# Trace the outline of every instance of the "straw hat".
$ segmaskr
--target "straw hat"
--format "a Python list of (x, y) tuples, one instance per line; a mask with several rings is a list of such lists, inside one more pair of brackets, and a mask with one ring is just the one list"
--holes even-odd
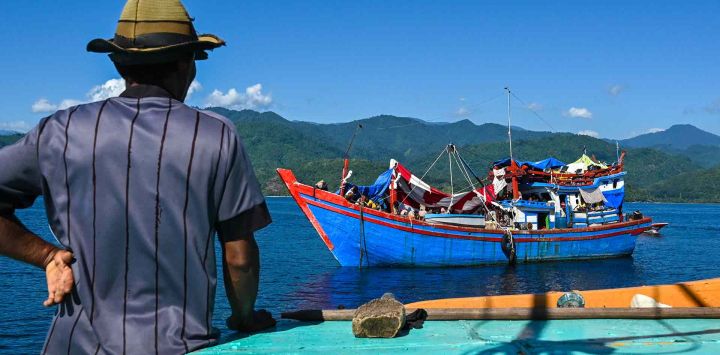
[(87, 50), (91, 52), (108, 53), (113, 62), (124, 65), (151, 64), (173, 61), (189, 52), (194, 52), (196, 60), (208, 59), (205, 50), (210, 50), (225, 45), (224, 41), (215, 35), (207, 34), (198, 35), (185, 8), (179, 0), (128, 0), (119, 19), (114, 38), (108, 40), (102, 39), (94, 39), (88, 43)]

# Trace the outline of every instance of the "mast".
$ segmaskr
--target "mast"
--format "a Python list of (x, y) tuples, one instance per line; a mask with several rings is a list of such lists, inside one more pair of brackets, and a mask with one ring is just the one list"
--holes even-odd
[(513, 160), (512, 137), (511, 132), (511, 113), (510, 98), (511, 92), (509, 87), (505, 87), (504, 89), (506, 90), (507, 94), (507, 109), (508, 129), (509, 145), (511, 163)]
[(510, 154), (510, 167), (512, 179), (513, 199), (517, 201), (520, 197), (519, 190), (518, 192), (519, 187), (517, 179), (517, 173), (518, 167), (514, 160), (513, 155), (512, 145), (511, 124), (511, 109), (510, 100), (511, 92), (509, 87), (505, 87), (507, 94), (507, 107), (508, 129), (509, 146)]
[(354, 131), (346, 151), (343, 157), (343, 167), (341, 179), (340, 190), (340, 196), (344, 196), (345, 191), (344, 190), (344, 185), (348, 176), (349, 172), (349, 154), (353, 143), (357, 133), (358, 133), (359, 129), (362, 129), (362, 125), (358, 123), (358, 125)]

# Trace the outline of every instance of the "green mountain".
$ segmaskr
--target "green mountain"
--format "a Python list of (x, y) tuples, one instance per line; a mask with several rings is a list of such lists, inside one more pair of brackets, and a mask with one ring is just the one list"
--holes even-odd
[(687, 157), (696, 164), (706, 168), (712, 167), (720, 164), (720, 136), (708, 132), (689, 124), (679, 124), (672, 126), (666, 130), (658, 132), (643, 134), (632, 138), (619, 141), (622, 146), (626, 147), (647, 148), (651, 148), (665, 152), (674, 155), (679, 155)]
[(720, 181), (720, 166), (709, 169), (685, 172), (656, 182), (643, 191), (646, 196), (640, 196), (643, 200), (656, 201), (678, 201), (704, 203), (715, 203), (720, 202), (720, 190), (717, 189), (717, 182)]
[[(302, 141), (301, 136), (310, 139), (313, 146), (322, 145), (322, 150), (331, 153), (331, 157), (342, 157), (357, 126), (362, 125), (352, 146), (352, 157), (374, 160), (383, 157), (391, 156), (397, 159), (415, 159), (434, 153), (451, 142), (459, 146), (471, 144), (507, 141), (507, 127), (490, 123), (476, 125), (467, 119), (451, 123), (442, 123), (428, 122), (413, 118), (382, 115), (345, 123), (323, 124), (287, 120), (272, 112), (259, 113), (251, 110), (234, 111), (222, 108), (210, 108), (212, 110), (225, 116), (235, 123), (244, 139), (257, 136), (260, 121), (263, 126), (270, 126), (274, 129), (283, 129), (292, 131), (292, 137), (301, 140), (286, 141), (287, 145)], [(513, 132), (514, 139), (533, 139), (548, 136), (551, 132), (536, 132), (519, 129)]]
[[(506, 127), (495, 124), (476, 125), (467, 120), (450, 123), (427, 122), (412, 118), (383, 115), (345, 123), (321, 124), (288, 120), (273, 112), (258, 112), (250, 110), (234, 111), (221, 108), (211, 109), (229, 118), (243, 139), (265, 193), (269, 195), (286, 195), (287, 191), (274, 170), (279, 167), (291, 168), (300, 181), (312, 183), (324, 178), (333, 190), (338, 187), (343, 163), (342, 157), (352, 135), (358, 125), (362, 125), (352, 147), (351, 156), (352, 182), (360, 184), (369, 184), (383, 171), (388, 168), (389, 160), (394, 157), (420, 176), (427, 174), (424, 180), (443, 189), (449, 189), (449, 164), (447, 157), (438, 160), (432, 169), (428, 169), (448, 143), (454, 143), (478, 176), (485, 177), (492, 162), (509, 156)], [(720, 147), (689, 145), (683, 148), (661, 146), (628, 148), (626, 158), (627, 182), (627, 196), (628, 200), (720, 202), (720, 195), (705, 191), (713, 191), (720, 176), (720, 167), (705, 169), (696, 161), (718, 159)], [(585, 149), (599, 159), (611, 163), (617, 159), (615, 144), (601, 139), (566, 133), (534, 132), (518, 128), (513, 130), (513, 157), (522, 160), (538, 160), (553, 156), (568, 163), (577, 159)], [(458, 170), (454, 170), (455, 189), (467, 188)], [(15, 142), (22, 135), (0, 136), (0, 146)]]
[[(362, 125), (353, 145), (351, 167), (354, 172), (353, 181), (362, 184), (370, 183), (387, 168), (390, 158), (395, 158), (419, 175), (423, 175), (444, 147), (450, 142), (454, 143), (478, 176), (484, 177), (494, 161), (508, 156), (508, 145), (506, 141), (506, 127), (494, 124), (476, 125), (467, 120), (451, 123), (432, 123), (412, 118), (383, 115), (346, 123), (322, 124), (287, 120), (272, 112), (261, 113), (249, 110), (237, 111), (216, 108), (212, 110), (224, 115), (234, 122), (244, 141), (267, 194), (286, 194), (285, 188), (275, 174), (275, 167), (291, 168), (300, 180), (311, 184), (324, 178), (333, 190), (337, 188), (342, 167), (342, 157), (352, 134), (358, 125)], [(655, 196), (654, 185), (681, 174), (702, 171), (692, 160), (681, 154), (650, 148), (629, 148), (626, 160), (628, 199), (656, 200), (661, 199), (678, 201), (678, 195)], [(569, 162), (574, 161), (585, 149), (599, 159), (609, 162), (617, 160), (615, 144), (591, 137), (565, 133), (536, 132), (519, 129), (513, 131), (515, 158), (527, 160), (538, 160), (551, 156)], [(447, 159), (440, 159), (427, 174), (425, 180), (441, 188), (449, 189)]]
[(21, 138), (23, 137), (23, 134), (14, 133), (12, 134), (4, 135), (0, 135), (0, 148), (4, 146), (9, 145), (15, 142)]
[(666, 130), (653, 133), (644, 134), (628, 139), (619, 141), (623, 146), (636, 147), (668, 146), (677, 149), (685, 149), (694, 145), (720, 146), (720, 136), (707, 132), (689, 124), (678, 124), (672, 126)]

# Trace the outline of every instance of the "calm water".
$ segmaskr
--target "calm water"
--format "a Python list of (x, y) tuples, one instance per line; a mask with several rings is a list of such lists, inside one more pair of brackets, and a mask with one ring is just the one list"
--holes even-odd
[[(591, 289), (680, 282), (720, 276), (720, 205), (660, 204), (626, 204), (625, 211), (638, 209), (660, 221), (671, 222), (660, 237), (640, 236), (633, 257), (590, 261), (542, 263), (514, 266), (490, 266), (469, 268), (395, 269), (363, 269), (340, 267), (290, 198), (269, 198), (269, 205), (275, 222), (257, 235), (262, 257), (261, 291), (257, 302), (259, 307), (268, 309), (278, 316), (281, 311), (303, 308), (335, 308), (339, 306), (354, 307), (385, 292), (392, 292), (404, 302), (437, 298), (539, 292), (554, 290)], [(44, 275), (40, 270), (0, 257), (0, 353), (37, 354), (41, 349), (53, 312), (40, 305), (46, 295)], [(17, 213), (30, 229), (46, 238), (51, 238), (42, 205), (37, 203), (33, 208)], [(230, 312), (220, 280), (214, 317), (215, 326), (223, 330), (224, 335), (230, 334), (223, 324)]]

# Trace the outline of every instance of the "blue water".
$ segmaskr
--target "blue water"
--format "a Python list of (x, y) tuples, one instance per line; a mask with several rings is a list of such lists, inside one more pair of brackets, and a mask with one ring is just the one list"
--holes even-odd
[[(257, 305), (278, 315), (282, 311), (304, 308), (319, 308), (354, 307), (385, 292), (392, 292), (404, 302), (438, 298), (540, 292), (559, 290), (606, 288), (679, 282), (720, 276), (720, 205), (627, 203), (625, 211), (639, 209), (656, 220), (670, 223), (659, 237), (639, 236), (633, 257), (588, 261), (539, 263), (510, 266), (489, 266), (470, 268), (382, 269), (361, 269), (340, 267), (292, 200), (288, 198), (270, 198), (268, 203), (275, 222), (257, 235), (261, 253), (261, 285)], [(39, 270), (0, 256), (0, 353), (32, 354), (40, 351), (54, 311), (41, 307), (46, 293), (44, 274)], [(31, 230), (51, 241), (42, 204), (36, 203), (34, 207), (17, 213)], [(220, 279), (213, 324), (229, 335), (223, 321), (230, 311)]]

